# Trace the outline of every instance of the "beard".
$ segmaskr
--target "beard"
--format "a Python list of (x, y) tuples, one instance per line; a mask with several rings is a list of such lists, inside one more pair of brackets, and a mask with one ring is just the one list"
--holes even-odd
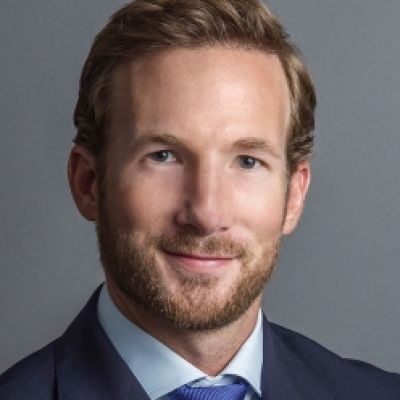
[[(281, 243), (281, 233), (265, 244), (259, 256), (255, 257), (249, 248), (242, 244), (226, 238), (209, 237), (205, 238), (188, 232), (178, 234), (172, 237), (164, 235), (144, 237), (126, 230), (113, 223), (105, 203), (105, 199), (103, 195), (96, 228), (101, 261), (107, 277), (113, 281), (120, 292), (125, 295), (129, 302), (142, 308), (146, 313), (167, 321), (180, 330), (199, 331), (221, 328), (235, 321), (246, 312), (253, 303), (261, 294), (265, 285), (272, 275)], [(157, 259), (157, 254), (161, 254), (165, 251), (172, 253), (184, 253), (216, 255), (235, 258), (240, 264), (240, 270), (235, 280), (225, 291), (223, 296), (217, 294), (220, 277), (213, 275), (195, 274), (175, 266), (163, 265), (173, 271), (177, 285), (174, 289), (165, 283), (165, 272)]]

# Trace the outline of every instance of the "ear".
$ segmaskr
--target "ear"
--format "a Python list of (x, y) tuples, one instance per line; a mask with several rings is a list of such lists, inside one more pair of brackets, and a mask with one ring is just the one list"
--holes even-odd
[(98, 176), (96, 166), (96, 159), (86, 147), (79, 145), (75, 145), (71, 150), (68, 163), (68, 178), (71, 192), (76, 205), (79, 211), (83, 217), (91, 221), (97, 220), (97, 192)]
[(304, 205), (306, 194), (307, 194), (311, 178), (311, 174), (310, 163), (307, 161), (302, 161), (297, 167), (295, 171), (291, 176), (288, 189), (286, 214), (283, 229), (283, 234), (290, 234), (296, 227), (301, 216)]

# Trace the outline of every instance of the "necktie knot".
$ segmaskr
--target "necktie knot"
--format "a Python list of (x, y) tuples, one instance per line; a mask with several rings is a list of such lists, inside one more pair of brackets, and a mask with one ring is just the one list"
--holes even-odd
[(172, 392), (170, 398), (174, 400), (243, 400), (246, 394), (247, 389), (246, 385), (242, 382), (219, 386), (197, 387), (192, 387), (188, 385), (184, 385)]

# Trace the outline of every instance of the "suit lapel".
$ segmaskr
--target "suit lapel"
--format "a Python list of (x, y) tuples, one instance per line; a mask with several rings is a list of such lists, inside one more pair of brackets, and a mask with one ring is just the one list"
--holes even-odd
[(311, 370), (307, 367), (273, 330), (266, 318), (264, 318), (264, 340), (263, 359), (262, 382), (262, 399), (269, 400), (308, 400), (312, 399), (325, 400), (332, 400), (335, 398), (334, 393), (315, 377)]
[(58, 396), (58, 400), (107, 400), (111, 399), (120, 400), (150, 400), (144, 390), (114, 348), (97, 320), (97, 300), (101, 288), (98, 288), (85, 307), (61, 337), (56, 342), (56, 367)]

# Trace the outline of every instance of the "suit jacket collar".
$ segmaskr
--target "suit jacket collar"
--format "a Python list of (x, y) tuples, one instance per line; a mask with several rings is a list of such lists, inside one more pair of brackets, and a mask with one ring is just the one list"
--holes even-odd
[(101, 288), (98, 288), (82, 311), (56, 343), (56, 374), (59, 400), (107, 400), (111, 399), (126, 400), (150, 400), (143, 389), (116, 351), (103, 330), (97, 319), (97, 300)]
[(293, 400), (307, 400), (311, 399), (326, 400), (334, 400), (335, 396), (331, 389), (325, 386), (303, 362), (287, 345), (282, 339), (274, 330), (268, 321), (264, 316), (264, 339), (262, 381), (262, 398), (268, 400), (282, 399)]
[[(94, 293), (87, 304), (61, 337), (56, 342), (56, 372), (58, 400), (107, 400), (111, 399), (126, 400), (149, 400), (147, 394), (114, 348), (98, 321), (97, 316), (97, 303), (100, 287)], [(264, 317), (264, 356), (262, 376), (262, 398), (268, 400), (307, 400), (311, 399), (326, 400), (334, 400), (334, 394), (320, 382), (308, 368), (274, 331), (270, 323)]]

